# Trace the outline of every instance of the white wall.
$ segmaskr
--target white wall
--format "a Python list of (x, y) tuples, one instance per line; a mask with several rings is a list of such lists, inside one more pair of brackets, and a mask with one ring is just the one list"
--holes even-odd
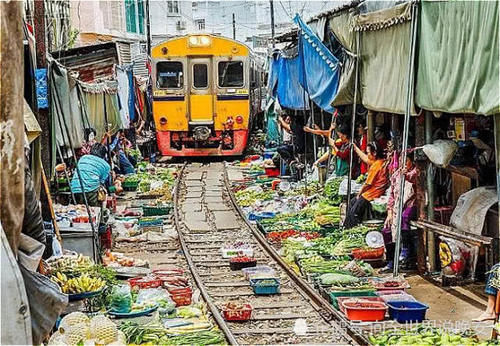
[[(168, 5), (167, 0), (150, 0), (151, 31), (153, 44), (157, 43), (164, 40), (168, 37), (174, 36), (185, 35), (194, 31), (194, 27), (192, 15), (192, 1), (179, 0), (178, 2), (179, 14), (168, 14)], [(182, 22), (184, 29), (179, 28), (177, 24), (179, 21)]]

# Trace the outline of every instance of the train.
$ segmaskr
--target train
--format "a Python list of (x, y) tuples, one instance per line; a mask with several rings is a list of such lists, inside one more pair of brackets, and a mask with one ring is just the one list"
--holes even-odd
[(249, 138), (249, 133), (255, 115), (261, 111), (265, 78), (264, 67), (259, 58), (244, 44), (229, 38), (206, 34), (193, 34), (170, 39), (152, 47), (151, 58), (151, 67), (153, 98), (152, 104), (158, 148), (162, 156), (238, 156), (243, 154)]

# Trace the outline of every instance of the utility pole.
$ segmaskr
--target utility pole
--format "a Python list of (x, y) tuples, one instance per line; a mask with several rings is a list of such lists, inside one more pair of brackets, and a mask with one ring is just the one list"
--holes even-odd
[[(36, 68), (47, 68), (47, 62), (46, 55), (50, 46), (47, 40), (45, 20), (45, 0), (34, 0), (34, 14), (33, 18), (35, 42), (36, 42)], [(51, 166), (51, 157), (50, 155), (51, 141), (50, 137), (51, 129), (48, 109), (38, 109), (37, 118), (42, 131), (40, 136), (41, 138), (41, 158), (44, 169), (47, 176), (50, 177), (51, 175), (49, 171)]]
[(233, 35), (233, 39), (236, 40), (236, 28), (235, 23), (236, 25), (235, 20), (235, 15), (233, 12), (232, 17), (232, 21)]
[(275, 43), (274, 39), (275, 35), (274, 14), (274, 9), (273, 0), (270, 0), (270, 4), (271, 20), (271, 32), (272, 48), (275, 48)]
[(146, 26), (147, 44), (147, 48), (148, 60), (151, 54), (151, 41), (150, 22), (150, 10), (149, 6), (150, 2), (149, 0), (146, 0), (145, 6), (146, 14)]

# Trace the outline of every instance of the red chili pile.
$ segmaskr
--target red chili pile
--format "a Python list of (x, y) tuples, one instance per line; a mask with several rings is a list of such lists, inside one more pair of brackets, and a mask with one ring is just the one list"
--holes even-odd
[(279, 231), (274, 231), (267, 234), (267, 238), (269, 241), (278, 243), (288, 238), (298, 236), (298, 237), (302, 237), (308, 240), (315, 239), (321, 236), (318, 232), (300, 232), (295, 230), (289, 229), (291, 230)]

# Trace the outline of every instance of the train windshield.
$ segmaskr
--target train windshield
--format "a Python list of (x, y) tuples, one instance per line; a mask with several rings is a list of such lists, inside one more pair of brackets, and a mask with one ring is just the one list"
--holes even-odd
[(183, 87), (183, 66), (181, 62), (157, 62), (157, 88), (176, 88), (178, 89)]
[(243, 61), (225, 61), (218, 63), (218, 67), (219, 87), (225, 88), (236, 87), (243, 87), (244, 83)]
[(193, 86), (198, 89), (203, 88), (207, 88), (208, 86), (208, 66), (205, 64), (196, 64), (194, 65), (193, 66)]

